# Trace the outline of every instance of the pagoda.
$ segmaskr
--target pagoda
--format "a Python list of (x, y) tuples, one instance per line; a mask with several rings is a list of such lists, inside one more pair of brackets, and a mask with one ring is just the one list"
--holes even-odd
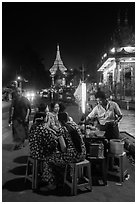
[[(65, 85), (65, 78), (67, 69), (64, 65), (61, 59), (60, 54), (59, 45), (57, 45), (57, 49), (56, 58), (53, 65), (50, 69), (49, 72), (50, 70), (52, 81), (52, 85), (53, 87), (57, 84)], [(56, 77), (56, 81), (55, 83), (55, 79)]]

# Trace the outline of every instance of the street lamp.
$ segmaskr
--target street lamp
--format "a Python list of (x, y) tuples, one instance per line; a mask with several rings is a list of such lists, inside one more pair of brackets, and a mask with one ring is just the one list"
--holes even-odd
[(22, 93), (22, 80), (21, 76), (17, 76), (17, 79), (18, 87)]
[(19, 76), (18, 75), (17, 80), (21, 80), (21, 77)]

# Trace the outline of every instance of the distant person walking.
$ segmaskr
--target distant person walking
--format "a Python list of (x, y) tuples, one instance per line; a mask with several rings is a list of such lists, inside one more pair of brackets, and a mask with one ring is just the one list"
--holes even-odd
[(20, 91), (18, 88), (14, 95), (14, 97), (11, 104), (9, 111), (9, 125), (11, 125), (12, 124), (13, 140), (15, 143), (15, 145), (14, 150), (19, 149), (24, 146), (23, 145), (26, 138), (28, 138), (29, 119), (29, 116), (31, 112), (31, 106), (29, 101), (26, 97), (22, 96)]

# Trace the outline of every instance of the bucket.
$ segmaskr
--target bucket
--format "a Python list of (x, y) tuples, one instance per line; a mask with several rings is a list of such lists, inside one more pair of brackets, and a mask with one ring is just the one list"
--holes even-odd
[(124, 152), (124, 141), (122, 141), (118, 139), (113, 139), (111, 140), (110, 141), (110, 153), (117, 154), (123, 154)]

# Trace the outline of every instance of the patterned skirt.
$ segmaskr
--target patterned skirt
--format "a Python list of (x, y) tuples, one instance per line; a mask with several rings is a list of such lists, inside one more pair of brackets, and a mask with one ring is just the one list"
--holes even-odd
[[(55, 153), (50, 156), (46, 158), (43, 164), (43, 168), (42, 181), (48, 184), (57, 184), (57, 181), (59, 177), (58, 172), (64, 171), (65, 167), (68, 163), (74, 163), (82, 161), (85, 159), (85, 154), (81, 153), (70, 152), (68, 153), (62, 153), (58, 152), (60, 153)], [(60, 171), (57, 170), (60, 169)]]

